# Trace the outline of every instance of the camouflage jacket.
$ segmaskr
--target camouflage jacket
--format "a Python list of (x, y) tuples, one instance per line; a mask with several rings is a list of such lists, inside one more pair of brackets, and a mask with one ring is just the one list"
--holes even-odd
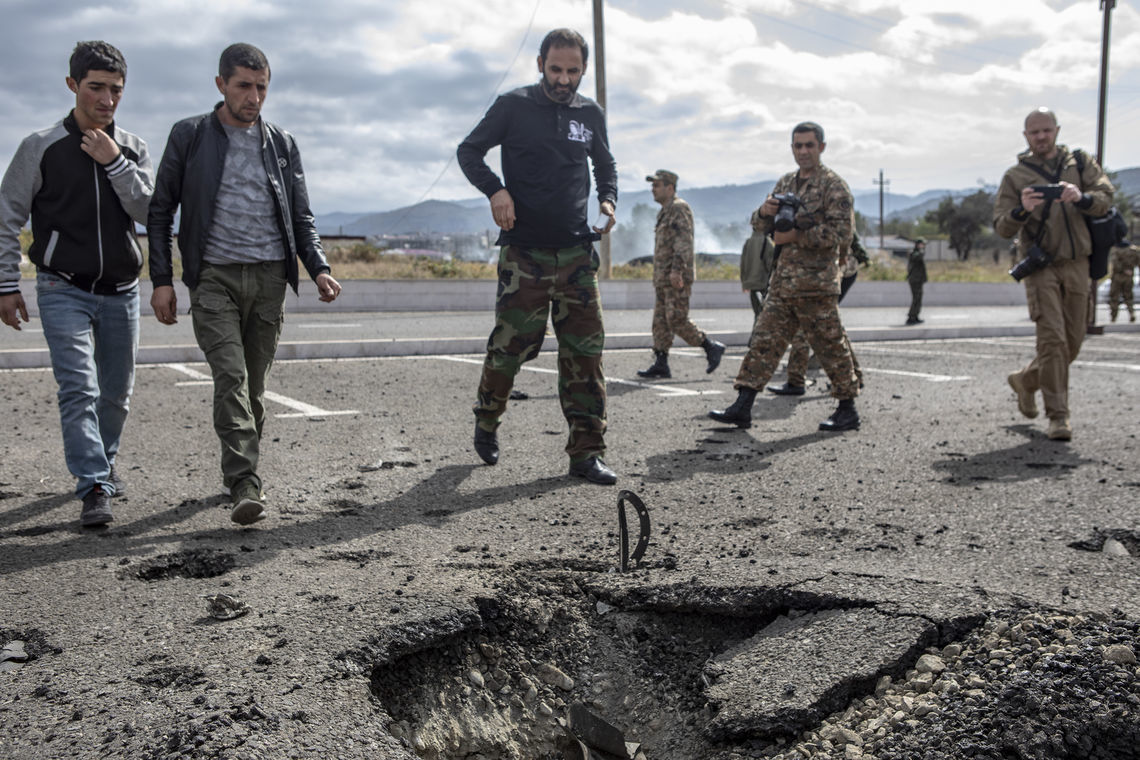
[(694, 247), (694, 221), (690, 206), (681, 198), (677, 197), (661, 208), (656, 218), (653, 281), (656, 288), (669, 283), (671, 273), (679, 271), (685, 284), (691, 284), (695, 278)]
[(1111, 264), (1112, 278), (1131, 281), (1133, 277), (1133, 271), (1136, 266), (1140, 266), (1140, 247), (1133, 245), (1126, 247), (1114, 247), (1112, 251)]
[[(772, 295), (788, 298), (795, 297), (840, 294), (839, 255), (850, 243), (853, 227), (853, 199), (847, 184), (833, 171), (822, 165), (805, 181), (799, 180), (798, 171), (785, 174), (771, 191), (775, 194), (794, 192), (804, 204), (796, 214), (799, 243), (782, 245), (770, 286)], [(755, 218), (769, 235), (774, 231), (773, 218), (756, 213)]]

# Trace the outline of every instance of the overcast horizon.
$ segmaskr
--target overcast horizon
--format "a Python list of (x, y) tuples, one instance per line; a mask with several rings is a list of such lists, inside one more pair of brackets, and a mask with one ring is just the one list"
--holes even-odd
[[(1061, 142), (1094, 152), (1102, 17), (1097, 0), (961, 0), (952, 5), (926, 0), (612, 0), (605, 5), (609, 138), (619, 166), (619, 192), (643, 190), (645, 174), (666, 167), (681, 175), (681, 188), (751, 183), (775, 178), (792, 168), (788, 131), (798, 120), (818, 120), (828, 132), (824, 161), (842, 175), (856, 193), (872, 191), (880, 168), (897, 195), (995, 184), (1025, 146), (1021, 131), (1025, 113), (1043, 104), (1058, 111)], [(70, 51), (78, 39), (105, 39), (123, 50), (130, 71), (117, 118), (118, 125), (147, 139), (156, 163), (175, 120), (209, 110), (219, 98), (213, 82), (219, 51), (232, 41), (249, 41), (266, 51), (274, 74), (263, 116), (295, 134), (300, 146), (315, 213), (387, 211), (425, 199), (460, 200), (479, 196), (453, 162), (454, 150), (497, 94), (538, 80), (535, 58), (542, 35), (556, 25), (577, 28), (593, 46), (591, 0), (486, 0), (482, 3), (334, 0), (320, 4), (255, 0), (142, 0), (108, 7), (81, 0), (4, 0), (6, 49), (13, 64), (0, 72), (7, 117), (0, 127), (0, 156), (6, 166), (21, 138), (62, 118), (75, 101), (64, 83)], [(1107, 167), (1116, 170), (1140, 165), (1140, 141), (1129, 139), (1140, 126), (1140, 26), (1136, 9), (1120, 2), (1113, 13), (1106, 143)], [(595, 96), (594, 55), (580, 91)], [(497, 151), (487, 161), (498, 171)]]

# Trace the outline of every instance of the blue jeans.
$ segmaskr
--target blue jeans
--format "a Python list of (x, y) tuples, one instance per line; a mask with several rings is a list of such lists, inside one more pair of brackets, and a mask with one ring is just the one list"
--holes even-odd
[(99, 295), (86, 292), (49, 273), (39, 272), (36, 285), (38, 309), (57, 385), (65, 458), (69, 470), (78, 480), (75, 492), (82, 498), (98, 483), (111, 495), (115, 491), (109, 480), (110, 469), (119, 448), (121, 433), (128, 413), (129, 399), (133, 387), (135, 360), (138, 341), (139, 295), (137, 286), (123, 294)]

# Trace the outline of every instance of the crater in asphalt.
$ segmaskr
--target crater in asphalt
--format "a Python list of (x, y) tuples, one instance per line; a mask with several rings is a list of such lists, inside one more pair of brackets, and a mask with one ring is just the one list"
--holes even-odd
[(144, 581), (156, 581), (174, 577), (195, 578), (211, 578), (224, 574), (235, 566), (236, 562), (234, 555), (217, 550), (195, 549), (175, 553), (159, 555), (141, 562), (126, 573)]
[(1090, 538), (1068, 543), (1069, 548), (1090, 552), (1104, 552), (1106, 541), (1113, 539), (1123, 545), (1132, 557), (1140, 556), (1140, 531), (1121, 529), (1097, 529)]
[(743, 742), (771, 748), (861, 694), (870, 693), (880, 675), (901, 673), (923, 648), (938, 639), (938, 625), (920, 617), (885, 614), (850, 600), (761, 589), (748, 592), (690, 585), (670, 595), (612, 594), (590, 588), (585, 574), (559, 573), (551, 576), (511, 577), (496, 585), (496, 595), (477, 600), (477, 611), (413, 624), (345, 655), (370, 668), (371, 691), (390, 717), (389, 731), (420, 757), (438, 760), (572, 757), (561, 720), (576, 702), (620, 729), (628, 741), (642, 743), (647, 757), (700, 760)]

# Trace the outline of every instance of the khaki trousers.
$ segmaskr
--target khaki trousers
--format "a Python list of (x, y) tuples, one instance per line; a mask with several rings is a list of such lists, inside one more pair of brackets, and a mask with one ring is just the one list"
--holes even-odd
[(1031, 392), (1042, 391), (1046, 416), (1050, 419), (1068, 418), (1070, 412), (1068, 402), (1069, 366), (1077, 357), (1086, 331), (1088, 309), (1089, 275), (1087, 257), (1053, 264), (1025, 278), (1025, 283), (1029, 313), (1036, 326), (1036, 356), (1020, 373), (1024, 387)]

